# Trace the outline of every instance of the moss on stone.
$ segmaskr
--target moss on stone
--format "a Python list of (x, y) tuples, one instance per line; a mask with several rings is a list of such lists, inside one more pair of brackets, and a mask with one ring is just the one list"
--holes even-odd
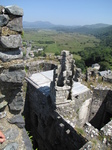
[(3, 36), (12, 35), (17, 35), (18, 33), (18, 32), (10, 30), (9, 28), (5, 26), (6, 27), (2, 27), (1, 32), (2, 37)]

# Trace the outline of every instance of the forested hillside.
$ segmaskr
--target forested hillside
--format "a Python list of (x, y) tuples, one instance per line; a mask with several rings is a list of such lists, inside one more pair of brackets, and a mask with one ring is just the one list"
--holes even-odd
[(87, 47), (83, 50), (85, 51), (81, 51), (76, 54), (79, 54), (81, 56), (81, 60), (77, 60), (76, 62), (78, 67), (81, 67), (83, 71), (86, 66), (90, 66), (94, 63), (99, 63), (101, 66), (101, 70), (112, 69), (112, 26), (108, 26), (110, 27), (98, 29), (92, 33), (93, 35), (99, 39), (100, 39), (100, 43), (99, 46), (94, 47), (94, 48)]

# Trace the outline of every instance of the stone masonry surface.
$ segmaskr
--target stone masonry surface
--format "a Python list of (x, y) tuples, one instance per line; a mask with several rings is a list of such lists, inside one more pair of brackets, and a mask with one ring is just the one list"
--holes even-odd
[(8, 6), (6, 7), (0, 6), (0, 130), (4, 133), (6, 140), (3, 144), (0, 144), (0, 150), (31, 150), (32, 146), (26, 131), (25, 128), (25, 123), (21, 113), (23, 109), (24, 104), (22, 92), (23, 81), (25, 77), (24, 64), (22, 59), (21, 59), (23, 55), (21, 50), (20, 50), (22, 42), (21, 35), (23, 29), (22, 28), (22, 23), (23, 9), (22, 9), (17, 6)]

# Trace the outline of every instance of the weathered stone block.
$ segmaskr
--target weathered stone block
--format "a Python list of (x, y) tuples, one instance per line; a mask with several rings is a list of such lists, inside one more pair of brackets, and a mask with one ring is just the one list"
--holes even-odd
[(17, 59), (21, 59), (23, 57), (23, 53), (19, 50), (14, 50), (16, 51), (3, 52), (5, 53), (1, 52), (0, 53), (0, 60), (2, 60), (4, 62), (13, 60)]
[(12, 35), (8, 36), (1, 36), (0, 38), (0, 42), (4, 48), (10, 48), (15, 49), (20, 47), (22, 43), (20, 42), (22, 42), (21, 35)]
[(12, 102), (9, 104), (10, 110), (15, 111), (20, 111), (23, 107), (23, 99), (21, 95), (21, 93), (18, 93), (14, 98)]
[(5, 101), (4, 101), (0, 103), (0, 109), (5, 108), (3, 107), (7, 106), (8, 103)]
[(14, 124), (18, 127), (20, 128), (24, 128), (25, 126), (25, 122), (22, 116), (20, 115), (16, 115), (12, 117), (13, 118), (8, 119), (8, 121), (10, 124)]
[(1, 27), (7, 24), (9, 20), (9, 19), (8, 15), (3, 15), (5, 14), (1, 15), (0, 16), (0, 27)]
[(22, 17), (17, 17), (19, 18), (15, 18), (8, 23), (7, 26), (8, 27), (12, 30), (20, 32), (22, 32), (23, 27), (22, 26)]
[(13, 6), (9, 6), (5, 7), (6, 12), (9, 14), (15, 15), (18, 16), (23, 16), (23, 9), (15, 5)]
[(21, 70), (20, 71), (16, 71), (6, 72), (0, 74), (0, 80), (1, 82), (12, 83), (22, 83), (22, 82), (25, 77), (25, 71)]

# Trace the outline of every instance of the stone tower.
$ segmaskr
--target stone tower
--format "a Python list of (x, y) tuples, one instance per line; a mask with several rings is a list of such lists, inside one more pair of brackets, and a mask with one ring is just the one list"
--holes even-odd
[(70, 100), (71, 98), (71, 92), (73, 81), (74, 76), (75, 72), (75, 66), (72, 54), (69, 53), (71, 52), (64, 50), (63, 50), (61, 54), (60, 64), (54, 71), (53, 82), (51, 82), (51, 97), (53, 101), (59, 102), (63, 102), (67, 100)]

